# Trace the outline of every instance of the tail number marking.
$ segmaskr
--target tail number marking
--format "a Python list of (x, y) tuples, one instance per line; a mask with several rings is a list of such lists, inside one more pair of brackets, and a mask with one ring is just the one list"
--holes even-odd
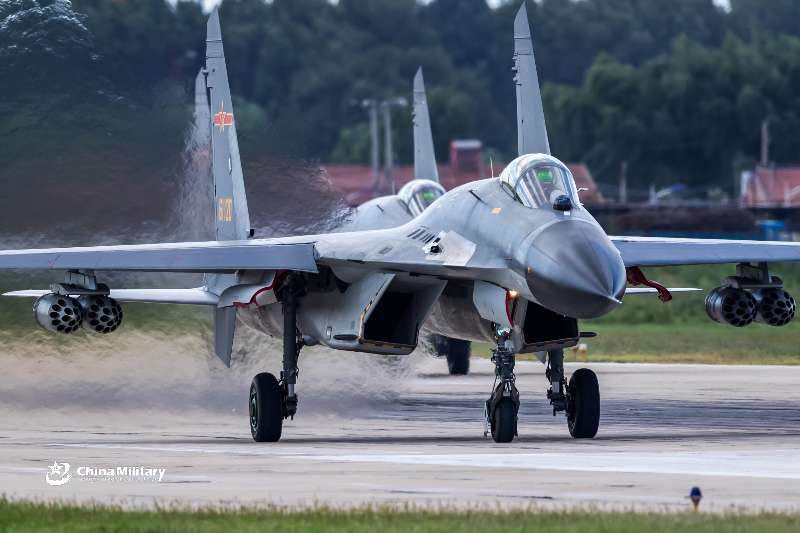
[(218, 203), (218, 220), (222, 222), (232, 222), (233, 211), (233, 207), (232, 198), (219, 198)]

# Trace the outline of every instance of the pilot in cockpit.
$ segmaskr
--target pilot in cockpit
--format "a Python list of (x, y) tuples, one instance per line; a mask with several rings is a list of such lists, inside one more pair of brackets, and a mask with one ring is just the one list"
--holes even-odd
[(527, 207), (536, 208), (549, 206), (556, 210), (567, 211), (578, 205), (574, 180), (568, 168), (553, 157), (538, 155), (527, 155), (518, 158), (507, 166), (500, 177), (502, 187), (518, 201)]
[(445, 191), (440, 184), (429, 180), (418, 179), (407, 183), (398, 193), (399, 198), (404, 202), (412, 216), (416, 217), (443, 195)]

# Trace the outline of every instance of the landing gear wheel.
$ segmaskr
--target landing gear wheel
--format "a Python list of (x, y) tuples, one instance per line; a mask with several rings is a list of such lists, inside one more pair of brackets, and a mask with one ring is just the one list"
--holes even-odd
[(431, 345), (437, 357), (445, 357), (447, 362), (449, 375), (467, 375), (469, 372), (471, 349), (471, 342), (463, 340), (450, 338), (437, 334), (433, 334), (430, 338)]
[(583, 368), (575, 371), (569, 381), (567, 389), (567, 421), (570, 434), (575, 438), (594, 438), (599, 428), (600, 410), (600, 397), (598, 381), (595, 373), (591, 369)]
[(276, 442), (281, 438), (283, 415), (283, 391), (276, 377), (269, 373), (261, 373), (254, 377), (250, 388), (249, 401), (250, 429), (253, 439), (257, 442)]
[(504, 398), (499, 401), (495, 407), (492, 419), (491, 428), (491, 432), (494, 442), (499, 443), (507, 443), (513, 440), (517, 432), (517, 418), (516, 407), (511, 398)]
[(449, 373), (451, 375), (467, 375), (469, 372), (471, 348), (471, 342), (457, 339), (447, 339), (447, 347), (446, 356)]

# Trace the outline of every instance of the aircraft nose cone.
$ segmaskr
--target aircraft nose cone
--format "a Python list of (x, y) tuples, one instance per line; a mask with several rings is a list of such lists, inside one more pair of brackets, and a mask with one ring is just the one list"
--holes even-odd
[(569, 220), (559, 222), (543, 230), (534, 240), (527, 259), (527, 282), (535, 298), (544, 306), (563, 315), (583, 319), (603, 316), (618, 306), (624, 293), (626, 281), (625, 268), (617, 249), (600, 228), (586, 222)]

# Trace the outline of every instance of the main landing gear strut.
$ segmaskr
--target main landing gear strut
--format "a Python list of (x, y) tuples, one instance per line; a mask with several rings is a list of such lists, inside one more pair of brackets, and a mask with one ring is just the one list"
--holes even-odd
[(299, 372), (298, 363), (299, 355), (304, 343), (297, 327), (297, 312), (298, 300), (304, 293), (302, 285), (294, 278), (289, 278), (281, 291), (283, 318), (283, 369), (280, 374), (280, 381), (272, 373), (262, 373), (255, 376), (251, 385), (249, 399), (250, 429), (253, 439), (258, 442), (277, 442), (281, 436), (283, 419), (293, 418), (297, 411), (298, 399), (295, 389)]
[(561, 411), (566, 411), (568, 429), (573, 438), (593, 438), (599, 429), (600, 406), (599, 385), (595, 373), (590, 369), (582, 368), (575, 371), (567, 384), (564, 372), (564, 358), (563, 349), (548, 350), (548, 366), (546, 372), (546, 376), (551, 385), (547, 395), (553, 408), (553, 415)]

